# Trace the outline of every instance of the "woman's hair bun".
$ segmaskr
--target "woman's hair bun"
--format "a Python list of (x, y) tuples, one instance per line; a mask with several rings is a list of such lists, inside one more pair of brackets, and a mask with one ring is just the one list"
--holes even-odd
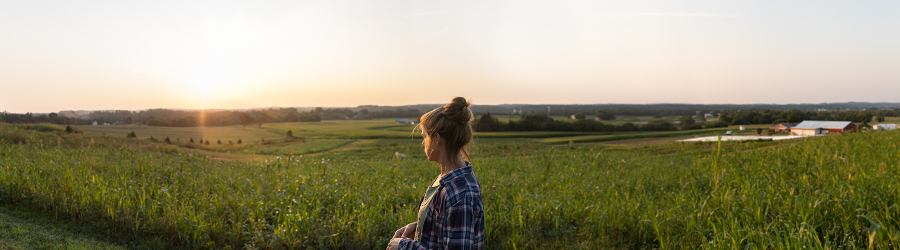
[(463, 123), (467, 123), (471, 121), (474, 115), (468, 107), (472, 104), (462, 97), (456, 97), (451, 100), (451, 102), (446, 104), (442, 112), (446, 117), (452, 120)]

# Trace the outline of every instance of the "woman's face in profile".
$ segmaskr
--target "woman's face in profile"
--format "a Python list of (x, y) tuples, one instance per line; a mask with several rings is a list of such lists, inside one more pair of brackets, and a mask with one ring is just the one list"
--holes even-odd
[(439, 149), (438, 151), (434, 144), (433, 146), (433, 138), (432, 138), (425, 132), (426, 130), (424, 125), (422, 125), (421, 130), (421, 134), (423, 138), (422, 145), (424, 149), (426, 156), (429, 161), (435, 161), (438, 157)]

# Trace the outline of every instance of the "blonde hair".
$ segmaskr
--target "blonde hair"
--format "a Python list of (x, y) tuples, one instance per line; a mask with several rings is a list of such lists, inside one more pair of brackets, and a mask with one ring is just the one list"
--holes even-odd
[(471, 124), (474, 116), (468, 107), (472, 104), (462, 97), (455, 97), (443, 107), (440, 107), (430, 111), (420, 117), (421, 124), (417, 128), (426, 134), (430, 137), (437, 134), (445, 141), (448, 155), (451, 160), (462, 155), (468, 161), (470, 161), (469, 154), (465, 146), (473, 140), (473, 129)]

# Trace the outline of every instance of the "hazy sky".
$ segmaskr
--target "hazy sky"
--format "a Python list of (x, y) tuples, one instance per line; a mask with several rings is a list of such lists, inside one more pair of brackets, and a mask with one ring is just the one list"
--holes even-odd
[(900, 1), (419, 1), (325, 1), (0, 1), (0, 109), (15, 112), (46, 112), (83, 109), (209, 108), (245, 108), (275, 106), (354, 106), (366, 104), (393, 105), (448, 102), (452, 96), (463, 95), (478, 104), (525, 103), (804, 103), (859, 101), (900, 101)]

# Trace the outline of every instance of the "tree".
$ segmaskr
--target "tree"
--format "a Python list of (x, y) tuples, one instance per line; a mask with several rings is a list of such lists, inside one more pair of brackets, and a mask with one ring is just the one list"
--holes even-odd
[(500, 123), (499, 123), (498, 119), (492, 117), (490, 113), (488, 112), (487, 112), (480, 117), (475, 124), (475, 127), (477, 131), (501, 131)]
[(717, 121), (713, 121), (704, 123), (704, 128), (712, 128), (727, 127), (728, 125), (728, 123), (724, 121), (718, 120)]
[(872, 121), (873, 116), (871, 113), (867, 112), (860, 112), (856, 115), (855, 119), (850, 120), (856, 122), (861, 122), (867, 124), (868, 124), (868, 122)]
[(170, 138), (167, 136), (164, 141), (165, 141), (165, 143), (171, 144)]
[(128, 124), (133, 124), (133, 121), (132, 117), (128, 116), (130, 117), (126, 117), (125, 119), (125, 123)]
[(676, 128), (675, 126), (668, 122), (664, 120), (660, 119), (656, 119), (648, 121), (648, 123), (641, 126), (641, 130), (648, 131), (666, 131), (675, 130)]
[(237, 114), (238, 118), (238, 119), (243, 127), (244, 128), (248, 125), (252, 123), (253, 119), (252, 118), (249, 114), (242, 112), (241, 112)]
[(285, 122), (297, 122), (299, 118), (298, 113), (296, 112), (290, 112), (284, 116), (282, 121)]
[(259, 119), (259, 123), (271, 122), (272, 117), (267, 113), (269, 112), (263, 111), (260, 116)]
[(131, 131), (127, 136), (127, 138), (136, 138), (136, 134), (133, 132), (135, 131)]
[(287, 137), (291, 138), (293, 137), (293, 133), (292, 130), (288, 130), (286, 134), (287, 136)]
[(67, 133), (73, 133), (73, 130), (71, 126), (67, 126), (65, 130)]
[(621, 125), (621, 130), (624, 131), (635, 131), (637, 130), (637, 126), (634, 124), (630, 122), (628, 122)]
[(585, 119), (585, 115), (582, 113), (578, 113), (574, 115), (575, 119), (581, 120)]
[(681, 126), (686, 126), (693, 125), (695, 122), (691, 116), (687, 115), (684, 115), (680, 116), (678, 120), (679, 120)]
[(238, 139), (237, 144), (242, 144), (242, 140), (240, 139)]
[(209, 140), (206, 140), (205, 143), (205, 145), (210, 145), (210, 144)]
[(786, 121), (792, 123), (800, 122), (800, 118), (795, 114), (791, 114), (787, 116)]
[(612, 110), (597, 110), (595, 115), (598, 119), (603, 120), (615, 120), (615, 116)]
[(219, 139), (218, 141), (217, 139), (217, 144), (220, 145), (222, 145), (222, 141)]
[(194, 143), (194, 141), (192, 137), (190, 139), (190, 143)]
[(57, 118), (58, 116), (58, 114), (56, 113), (51, 113), (47, 116), (50, 118)]

